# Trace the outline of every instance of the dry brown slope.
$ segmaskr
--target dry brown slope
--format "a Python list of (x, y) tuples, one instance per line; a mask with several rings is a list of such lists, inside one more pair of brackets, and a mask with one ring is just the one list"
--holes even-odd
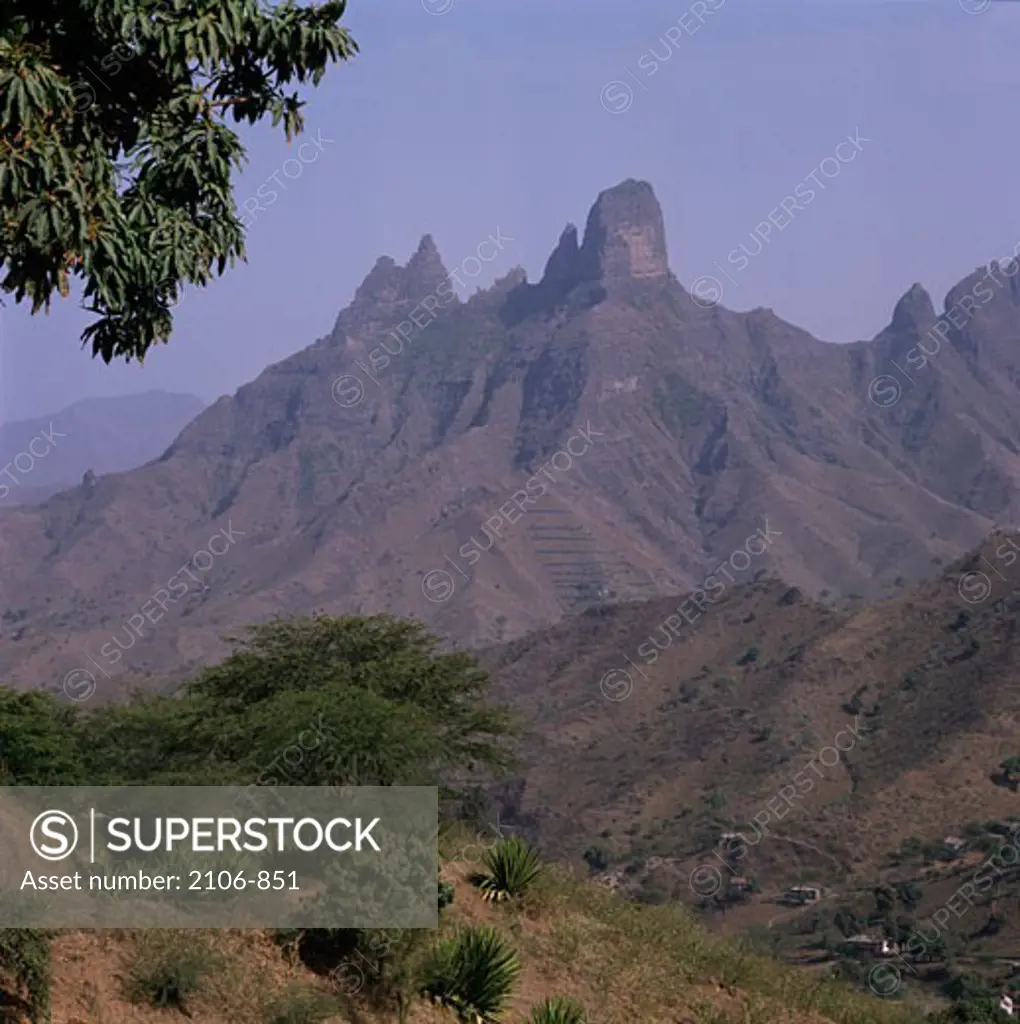
[[(1001, 534), (936, 580), (854, 614), (837, 614), (773, 579), (730, 590), (701, 617), (670, 634), (659, 629), (681, 600), (609, 608), (484, 654), (496, 675), (498, 692), (533, 723), (513, 804), (507, 807), (559, 852), (577, 857), (591, 843), (605, 843), (623, 860), (635, 853), (677, 856), (688, 870), (728, 823), (754, 837), (754, 816), (766, 813), (771, 842), (759, 844), (754, 868), (772, 888), (808, 871), (831, 880), (866, 875), (907, 836), (937, 840), (971, 821), (1006, 817), (1017, 811), (1016, 795), (993, 780), (1000, 760), (1020, 751), (1020, 690), (1016, 625), (1020, 571), (1005, 561), (1016, 541)], [(665, 648), (651, 664), (638, 653), (651, 637)], [(980, 602), (963, 600), (977, 596), (987, 577), (992, 595)], [(856, 716), (845, 706), (865, 684)], [(634, 689), (628, 693), (620, 670), (629, 672)], [(792, 785), (796, 796), (776, 801)]]
[[(552, 873), (521, 907), (485, 904), (467, 880), (480, 865), (459, 862), (446, 865), (445, 874), (456, 883), (456, 898), (443, 925), (447, 934), (464, 924), (493, 924), (519, 952), (523, 969), (513, 993), (508, 1020), (518, 1020), (545, 997), (568, 995), (583, 1001), (594, 1019), (607, 1024), (711, 1024), (782, 1021), (786, 1024), (919, 1024), (923, 1017), (916, 1007), (879, 1001), (744, 952), (706, 936), (683, 910), (638, 908), (560, 873)], [(128, 1001), (124, 984), (154, 933), (65, 932), (54, 945), (53, 1024), (147, 1024), (179, 1017), (176, 1011), (154, 1009)], [(196, 1024), (272, 1021), (265, 1013), (273, 998), (295, 983), (329, 993), (330, 984), (297, 965), (290, 966), (265, 932), (220, 932), (201, 935), (223, 959), (223, 966), (187, 1001), (188, 1015)], [(396, 1019), (395, 1013), (375, 1010), (361, 998), (330, 1021), (385, 1024)], [(411, 1010), (408, 1024), (442, 1024), (454, 1018), (419, 1001)]]

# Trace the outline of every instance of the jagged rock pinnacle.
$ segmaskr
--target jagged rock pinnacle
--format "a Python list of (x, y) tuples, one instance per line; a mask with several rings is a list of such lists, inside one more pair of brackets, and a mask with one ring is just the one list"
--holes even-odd
[(615, 280), (628, 279), (665, 278), (668, 274), (668, 257), (662, 212), (651, 185), (646, 182), (629, 179), (599, 195), (587, 218), (581, 256), (584, 277), (609, 283)]
[(926, 331), (936, 319), (935, 307), (929, 294), (919, 283), (915, 283), (900, 299), (895, 306), (890, 326), (893, 331), (900, 333)]
[(574, 224), (568, 224), (563, 231), (557, 245), (548, 259), (541, 281), (559, 285), (565, 284), (569, 287), (577, 283), (580, 252), (578, 230)]
[(434, 293), (441, 284), (449, 278), (449, 274), (444, 265), (431, 234), (426, 234), (422, 238), (416, 251), (404, 269), (404, 276), (399, 292), (398, 298), (417, 302)]
[(383, 256), (378, 259), (355, 293), (354, 304), (360, 305), (368, 303), (389, 303), (397, 299), (404, 277), (404, 271), (390, 256)]

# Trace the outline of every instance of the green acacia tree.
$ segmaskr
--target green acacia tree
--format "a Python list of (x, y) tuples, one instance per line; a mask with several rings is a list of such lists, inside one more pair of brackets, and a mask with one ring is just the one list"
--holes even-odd
[(54, 291), (67, 297), (72, 277), (84, 279), (83, 307), (97, 316), (81, 337), (103, 360), (142, 358), (152, 345), (170, 338), (173, 307), (184, 282), (202, 286), (244, 256), (244, 229), (235, 211), (231, 174), (245, 162), (245, 149), (225, 119), (253, 124), (270, 115), (274, 126), (282, 123), (288, 142), (303, 129), (302, 100), (288, 83), (319, 83), (329, 64), (351, 58), (358, 47), (339, 23), (347, 0), (299, 6), (290, 0), (271, 6), (267, 0), (3, 0), (0, 13), (0, 289), (31, 305), (33, 313), (49, 308)]
[(290, 785), (441, 785), (448, 796), (459, 799), (465, 779), (500, 774), (513, 765), (512, 743), (519, 724), (506, 708), (487, 701), (488, 676), (466, 652), (441, 652), (441, 640), (418, 623), (381, 615), (369, 618), (319, 615), (263, 623), (231, 638), (233, 654), (188, 681), (173, 697), (152, 696), (98, 709), (87, 718), (86, 771), (98, 783), (143, 782), (150, 785), (253, 784), (273, 778)]
[(82, 732), (74, 708), (60, 701), (52, 694), (40, 691), (16, 692), (0, 687), (0, 786), (50, 786), (81, 785), (87, 782), (82, 745)]

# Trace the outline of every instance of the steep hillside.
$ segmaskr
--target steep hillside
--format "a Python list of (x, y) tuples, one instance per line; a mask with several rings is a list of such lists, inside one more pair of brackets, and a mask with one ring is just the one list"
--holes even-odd
[[(1009, 830), (1020, 823), (1016, 776), (1003, 771), (1002, 762), (1020, 756), (1020, 636), (1020, 534), (999, 534), (948, 568), (941, 577), (854, 613), (839, 612), (774, 579), (717, 592), (715, 604), (698, 595), (601, 609), (485, 653), (483, 661), (496, 675), (498, 697), (512, 702), (531, 726), (518, 779), (502, 789), (500, 814), (559, 855), (579, 859), (586, 850), (602, 848), (609, 882), (652, 902), (677, 900), (709, 908), (739, 877), (754, 877), (760, 892), (713, 922), (731, 932), (806, 916), (778, 900), (786, 887), (804, 883), (829, 889), (828, 918), (814, 926), (831, 928), (836, 902), (854, 902), (880, 882), (921, 881), (919, 920), (954, 900), (947, 934), (968, 954), (1014, 958), (1020, 945), (1020, 857)], [(984, 866), (987, 877), (960, 911), (954, 894)], [(986, 921), (997, 912), (1007, 923), (986, 931)], [(961, 850), (946, 849), (946, 838), (963, 837)]]
[[(517, 1021), (545, 997), (572, 996), (588, 1008), (590, 1020), (610, 1024), (740, 1024), (784, 1021), (790, 1024), (921, 1024), (925, 1017), (918, 1006), (882, 1002), (803, 972), (796, 972), (731, 944), (711, 940), (683, 911), (634, 907), (560, 873), (553, 874), (525, 907), (494, 907), (483, 902), (468, 880), (479, 864), (452, 861), (443, 873), (456, 885), (456, 896), (442, 933), (451, 934), (458, 925), (483, 923), (495, 926), (519, 953), (523, 967), (506, 1020)], [(104, 1024), (110, 1020), (138, 1024), (167, 1020), (173, 1012), (129, 1000), (131, 973), (152, 963), (159, 948), (171, 950), (164, 962), (183, 962), (182, 947), (200, 950), (216, 968), (203, 970), (186, 1002), (187, 1017), (199, 1024), (221, 1024), (228, 1021), (384, 1024), (397, 1019), (394, 1011), (373, 1006), (368, 996), (372, 975), (356, 955), (325, 976), (312, 973), (299, 962), (290, 965), (268, 934), (249, 932), (185, 933), (176, 937), (151, 933), (66, 933), (55, 940), (52, 1024)], [(455, 1016), (416, 1000), (409, 1012), (407, 1024), (451, 1024)], [(331, 999), (340, 1003), (331, 1016), (324, 1007), (314, 1014), (309, 1006), (326, 1006)]]
[[(1020, 316), (1018, 280), (996, 265), (961, 282), (949, 296), (943, 335), (925, 337), (935, 312), (924, 289), (910, 288), (878, 339), (847, 345), (826, 345), (761, 308), (742, 315), (691, 296), (669, 272), (661, 212), (649, 185), (629, 180), (599, 195), (581, 235), (568, 225), (536, 285), (513, 269), (493, 287), (461, 303), (429, 236), (405, 267), (381, 258), (329, 334), (195, 418), (158, 462), (0, 515), (5, 605), (16, 605), (18, 627), (0, 640), (0, 671), (17, 686), (57, 686), (68, 672), (88, 672), (100, 682), (97, 700), (117, 694), (133, 678), (181, 672), (222, 652), (220, 634), (239, 623), (319, 608), (416, 616), (462, 643), (476, 645), (514, 638), (598, 602), (651, 597), (696, 587), (757, 530), (769, 528), (782, 536), (735, 574), (741, 580), (767, 568), (808, 593), (885, 594), (898, 577), (920, 578), (936, 557), (951, 559), (1015, 516), (1019, 421), (1013, 339)], [(498, 231), (478, 252), (501, 255)]]
[[(940, 578), (853, 613), (837, 611), (772, 578), (728, 589), (712, 602), (681, 597), (603, 608), (483, 653), (482, 662), (496, 675), (498, 699), (510, 701), (533, 726), (519, 810), (539, 820), (545, 837), (563, 852), (578, 854), (607, 828), (624, 844), (628, 825), (652, 826), (674, 845), (710, 818), (748, 828), (759, 811), (807, 765), (812, 787), (802, 782), (774, 830), (818, 842), (850, 872), (874, 866), (864, 834), (877, 830), (887, 851), (909, 836), (933, 838), (959, 830), (966, 821), (1020, 811), (1012, 789), (997, 778), (999, 762), (1020, 752), (1020, 690), (1013, 667), (1020, 660), (1015, 613), (1020, 604), (1020, 570), (1005, 561), (1020, 544), (1003, 533), (949, 568)], [(565, 793), (560, 783), (566, 772), (577, 782)], [(841, 755), (831, 753), (838, 735)]]

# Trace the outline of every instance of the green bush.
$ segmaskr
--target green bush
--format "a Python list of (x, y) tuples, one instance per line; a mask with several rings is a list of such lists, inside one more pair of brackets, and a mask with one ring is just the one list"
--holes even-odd
[(526, 1024), (587, 1024), (587, 1013), (583, 1006), (575, 1000), (562, 997), (553, 997), (546, 1000), (532, 1009), (531, 1013), (526, 1020)]
[(998, 1000), (990, 998), (983, 999), (955, 1001), (940, 1019), (950, 1024), (998, 1024), (1012, 1019), (998, 1008)]
[(954, 975), (943, 987), (943, 994), (955, 1001), (975, 1002), (992, 997), (992, 993), (983, 979), (974, 972), (964, 972)]
[(445, 880), (440, 877), (438, 881), (438, 908), (441, 911), (454, 902), (455, 896), (455, 885)]
[(526, 842), (516, 835), (499, 841), (485, 853), (484, 864), (489, 874), (481, 879), (480, 885), (484, 898), (488, 900), (503, 900), (521, 896), (533, 885), (541, 873), (542, 866), (539, 854)]
[(0, 929), (0, 967), (13, 978), (16, 985), (27, 993), (26, 1000), (32, 1024), (49, 1019), (50, 1003), (51, 968), (50, 933), (44, 931), (28, 929)]
[(146, 935), (146, 941), (136, 952), (128, 977), (127, 994), (132, 1002), (163, 1008), (184, 1009), (188, 998), (200, 989), (207, 976), (217, 972), (223, 964), (204, 941), (195, 935), (157, 932)]
[(494, 928), (484, 926), (462, 929), (455, 937), (441, 942), (426, 959), (421, 970), (420, 992), (434, 1002), (456, 1013), (460, 1020), (488, 1024), (499, 1019), (520, 973), (521, 965), (516, 952)]
[(902, 840), (900, 850), (902, 855), (906, 858), (915, 858), (924, 854), (925, 846), (924, 841), (916, 837), (908, 837)]
[(897, 884), (896, 889), (897, 897), (899, 901), (907, 910), (912, 911), (923, 901), (923, 890), (915, 883), (906, 881)]
[(591, 846), (584, 852), (583, 857), (589, 868), (594, 873), (605, 871), (608, 867), (610, 862), (608, 853), (602, 846)]
[(304, 985), (293, 985), (277, 995), (267, 1005), (263, 1013), (263, 1024), (317, 1024), (337, 1015), (340, 1007), (336, 999), (317, 989)]

